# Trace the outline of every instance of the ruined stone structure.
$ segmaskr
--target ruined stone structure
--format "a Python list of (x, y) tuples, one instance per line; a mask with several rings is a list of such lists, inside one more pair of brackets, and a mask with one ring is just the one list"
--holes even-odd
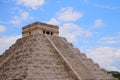
[(7, 50), (1, 55), (0, 60), (0, 80), (119, 80), (114, 78), (113, 78), (111, 74), (106, 73), (105, 71), (100, 68), (98, 64), (96, 64), (84, 54), (81, 53), (78, 49), (73, 47), (71, 43), (68, 43), (66, 39), (62, 37), (59, 36), (59, 27), (57, 26), (47, 24), (39, 22), (35, 22), (35, 23), (23, 27), (22, 38), (18, 39), (15, 44), (14, 44)]

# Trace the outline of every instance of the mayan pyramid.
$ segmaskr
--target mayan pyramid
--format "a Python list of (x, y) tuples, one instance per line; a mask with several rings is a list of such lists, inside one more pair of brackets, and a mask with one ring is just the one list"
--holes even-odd
[(99, 65), (93, 62), (92, 59), (87, 58), (87, 56), (79, 51), (76, 47), (75, 49), (72, 44), (68, 42), (67, 41), (65, 38), (59, 36), (59, 27), (57, 26), (52, 25), (44, 23), (38, 22), (34, 22), (36, 23), (33, 23), (23, 27), (22, 31), (22, 38), (18, 39), (15, 44), (14, 44), (0, 56), (0, 80), (119, 80), (114, 78), (113, 77), (112, 75), (107, 73), (102, 69), (99, 66)]

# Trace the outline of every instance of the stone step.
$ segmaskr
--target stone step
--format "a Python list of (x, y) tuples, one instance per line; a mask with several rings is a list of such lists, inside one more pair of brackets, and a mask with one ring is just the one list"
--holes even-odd
[[(39, 78), (44, 78), (44, 80), (46, 80), (48, 78), (49, 80), (52, 79), (50, 80), (54, 79), (54, 80), (58, 79), (67, 80), (65, 79), (71, 80), (71, 79), (73, 80), (68, 73), (68, 72), (65, 68), (65, 67), (59, 58), (57, 54), (56, 56), (56, 52), (53, 47), (51, 47), (49, 42), (43, 37), (45, 39), (43, 39), (44, 41), (42, 42), (43, 46), (42, 44), (42, 49), (37, 49), (37, 52), (35, 48), (34, 47), (31, 53), (31, 57), (27, 58), (28, 62), (29, 62), (28, 67), (27, 74), (28, 72), (27, 77), (28, 78), (36, 78), (34, 79)], [(40, 42), (35, 45), (37, 45), (41, 44), (41, 42)], [(43, 55), (45, 57), (40, 57)], [(36, 42), (38, 42), (37, 40)], [(39, 48), (41, 48), (40, 46)], [(41, 55), (38, 55), (39, 54)]]
[(79, 50), (78, 52), (78, 49), (72, 48), (76, 53), (76, 55), (78, 55), (80, 59), (81, 61), (82, 59), (82, 61), (86, 66), (86, 68), (87, 66), (89, 70), (98, 80), (98, 78), (101, 79), (105, 80), (103, 79), (108, 80), (113, 78), (114, 77), (107, 75), (108, 74), (103, 71), (102, 70), (99, 66), (98, 64), (94, 63), (91, 59), (87, 58), (88, 57), (84, 54), (81, 54)]
[[(70, 64), (73, 68), (74, 66), (74, 69), (79, 75), (80, 76), (84, 79), (93, 79), (91, 75), (90, 73), (89, 75), (89, 72), (87, 68), (81, 63), (83, 62), (80, 62), (79, 58), (75, 55), (74, 54), (72, 50), (70, 48), (65, 42), (64, 44), (64, 41), (57, 37), (56, 38), (48, 37), (52, 40), (50, 41), (54, 41), (53, 42), (62, 54), (67, 60), (69, 63), (67, 64)], [(58, 43), (59, 42), (61, 43)], [(82, 72), (82, 73), (81, 74), (81, 72)]]

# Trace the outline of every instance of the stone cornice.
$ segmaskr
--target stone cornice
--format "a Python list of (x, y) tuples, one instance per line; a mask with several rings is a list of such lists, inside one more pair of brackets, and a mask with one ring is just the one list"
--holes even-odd
[(33, 23), (23, 27), (22, 29), (27, 29), (25, 28), (31, 27), (37, 25), (41, 25), (46, 26), (52, 28), (59, 29), (59, 27), (55, 25), (48, 24), (40, 22), (35, 22)]

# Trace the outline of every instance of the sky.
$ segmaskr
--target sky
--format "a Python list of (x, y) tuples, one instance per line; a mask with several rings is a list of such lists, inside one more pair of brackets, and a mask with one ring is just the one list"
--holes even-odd
[(23, 26), (33, 23), (37, 21), (51, 24), (56, 25), (60, 26), (59, 27), (60, 36), (67, 38), (68, 42), (70, 42), (75, 46), (73, 47), (79, 48), (79, 49), (81, 53), (85, 53), (88, 57), (93, 59), (95, 63), (99, 64), (101, 68), (105, 68), (107, 70), (119, 71), (120, 73), (120, 0), (0, 0), (0, 54), (4, 54), (2, 53), (11, 46), (17, 39), (21, 37), (22, 29)]

